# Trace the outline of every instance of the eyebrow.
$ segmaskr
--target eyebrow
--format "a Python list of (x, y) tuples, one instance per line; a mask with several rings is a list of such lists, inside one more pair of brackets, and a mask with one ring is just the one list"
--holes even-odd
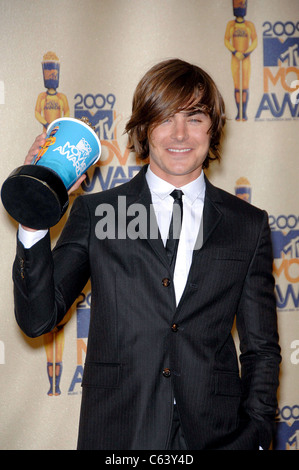
[(182, 107), (181, 111), (185, 113), (189, 116), (196, 115), (194, 114), (199, 114), (210, 115), (211, 109), (208, 105), (199, 103), (198, 101), (198, 103), (195, 104), (188, 107), (188, 105), (186, 108)]
[(194, 109), (188, 110), (188, 109), (186, 110), (182, 110), (182, 113), (186, 114), (188, 118), (189, 117), (196, 115), (207, 115), (207, 113), (206, 113), (202, 110), (198, 109)]
[(188, 110), (182, 111), (189, 116), (191, 116), (197, 114), (204, 114), (202, 110), (196, 109), (192, 109), (194, 110)]

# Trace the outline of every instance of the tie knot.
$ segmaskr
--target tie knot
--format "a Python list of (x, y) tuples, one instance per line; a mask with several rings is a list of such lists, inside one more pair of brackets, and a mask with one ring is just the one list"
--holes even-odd
[(173, 198), (175, 201), (178, 200), (182, 200), (182, 197), (184, 193), (180, 190), (177, 189), (173, 190), (170, 194)]

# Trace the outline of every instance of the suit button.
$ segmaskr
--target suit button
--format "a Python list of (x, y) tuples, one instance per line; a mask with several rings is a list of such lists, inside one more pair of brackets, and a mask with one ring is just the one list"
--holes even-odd
[(173, 324), (171, 328), (173, 332), (177, 332), (178, 330), (178, 325), (177, 324)]
[(171, 374), (171, 372), (169, 368), (165, 368), (163, 371), (163, 376), (167, 378), (169, 378)]
[(162, 280), (162, 284), (164, 287), (168, 287), (170, 284), (170, 279), (168, 278), (163, 278)]

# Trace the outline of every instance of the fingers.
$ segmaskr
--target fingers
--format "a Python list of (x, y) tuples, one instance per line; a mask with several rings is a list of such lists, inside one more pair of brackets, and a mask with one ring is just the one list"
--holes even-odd
[(85, 179), (86, 178), (86, 174), (83, 174), (69, 190), (68, 193), (69, 195), (73, 192), (77, 190)]
[[(44, 145), (46, 138), (46, 133), (43, 133), (36, 137), (36, 138), (34, 142), (30, 148), (24, 162), (24, 164), (31, 164), (32, 161), (39, 151), (40, 147)], [(68, 194), (70, 194), (78, 189), (86, 177), (86, 174), (83, 174), (70, 189), (69, 188)]]
[(34, 232), (36, 232), (38, 230), (30, 228), (22, 225), (22, 228), (27, 231)]
[(31, 164), (31, 163), (33, 159), (37, 154), (41, 146), (45, 143), (46, 137), (46, 133), (43, 133), (36, 137), (36, 138), (34, 142), (30, 148), (26, 157), (25, 158), (24, 164)]
[(244, 60), (245, 57), (243, 53), (239, 52), (238, 51), (235, 55), (236, 58), (240, 61)]

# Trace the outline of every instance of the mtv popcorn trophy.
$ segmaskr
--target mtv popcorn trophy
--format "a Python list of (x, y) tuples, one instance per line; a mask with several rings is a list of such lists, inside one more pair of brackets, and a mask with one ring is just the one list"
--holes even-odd
[(42, 68), (44, 84), (46, 91), (39, 93), (35, 107), (35, 118), (40, 122), (45, 133), (50, 123), (59, 118), (64, 117), (70, 117), (70, 111), (67, 96), (63, 93), (58, 91), (60, 76), (60, 64), (59, 59), (55, 52), (50, 51), (43, 55)]
[(48, 128), (46, 141), (30, 165), (23, 165), (14, 170), (5, 181), (2, 187), (1, 196), (4, 207), (13, 218), (23, 225), (35, 229), (43, 229), (51, 227), (58, 223), (68, 207), (68, 191), (72, 186), (87, 169), (99, 160), (101, 153), (101, 144), (98, 137), (92, 128), (87, 118), (75, 119), (67, 117), (63, 117), (52, 122)]
[(251, 66), (250, 55), (257, 46), (257, 34), (253, 23), (244, 19), (247, 12), (247, 0), (233, 0), (233, 11), (235, 18), (227, 23), (224, 42), (226, 47), (232, 53), (231, 62), (231, 69), (234, 85), (234, 94), (237, 111), (236, 121), (248, 121), (247, 108), (249, 97), (249, 86)]

